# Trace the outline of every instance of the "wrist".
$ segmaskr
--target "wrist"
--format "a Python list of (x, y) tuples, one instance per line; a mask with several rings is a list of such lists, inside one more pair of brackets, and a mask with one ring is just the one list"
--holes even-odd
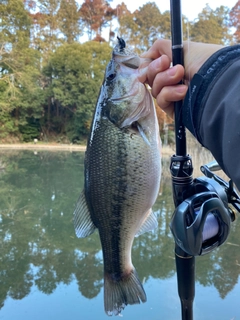
[(185, 41), (183, 42), (184, 58), (185, 76), (185, 80), (186, 80), (190, 81), (193, 77), (195, 73), (197, 73), (200, 68), (208, 59), (211, 56), (217, 51), (223, 48), (224, 48), (224, 46), (215, 44), (199, 43), (197, 42)]

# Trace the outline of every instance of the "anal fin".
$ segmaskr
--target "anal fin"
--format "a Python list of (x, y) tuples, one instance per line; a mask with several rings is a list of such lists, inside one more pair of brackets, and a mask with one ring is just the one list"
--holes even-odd
[(80, 238), (83, 238), (88, 236), (94, 232), (96, 228), (91, 219), (91, 218), (88, 206), (86, 202), (85, 194), (83, 189), (80, 195), (77, 202), (76, 207), (73, 214), (74, 214), (74, 225), (76, 236)]
[(136, 237), (146, 232), (148, 232), (154, 230), (158, 225), (157, 219), (155, 213), (151, 210), (153, 209), (149, 209), (148, 214), (147, 212), (146, 217), (140, 228), (136, 234), (135, 233), (135, 237)]

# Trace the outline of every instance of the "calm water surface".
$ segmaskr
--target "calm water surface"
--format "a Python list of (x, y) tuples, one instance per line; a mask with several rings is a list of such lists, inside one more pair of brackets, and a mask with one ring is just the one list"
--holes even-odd
[[(0, 151), (0, 319), (9, 320), (57, 320), (80, 319), (78, 320), (108, 319), (104, 312), (103, 305), (102, 253), (97, 233), (85, 239), (76, 239), (72, 222), (74, 205), (83, 186), (83, 164), (84, 154), (80, 152), (12, 151)], [(135, 239), (132, 253), (133, 262), (144, 285), (148, 300), (145, 304), (126, 307), (119, 317), (128, 320), (150, 320), (155, 319), (180, 320), (180, 305), (177, 293), (174, 254), (174, 242), (168, 226), (173, 210), (169, 169), (169, 158), (163, 158), (164, 167), (160, 195), (154, 207), (159, 223), (157, 231), (153, 233), (147, 233)], [(194, 305), (194, 320), (227, 320), (240, 319), (240, 227), (238, 219), (232, 226), (231, 235), (223, 246), (210, 254), (196, 259), (196, 295)], [(212, 158), (198, 148), (191, 152), (196, 168)], [(199, 176), (199, 170), (195, 170), (195, 174)]]

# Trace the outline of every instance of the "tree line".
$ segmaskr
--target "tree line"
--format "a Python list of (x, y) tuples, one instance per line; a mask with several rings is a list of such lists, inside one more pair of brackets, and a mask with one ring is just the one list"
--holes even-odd
[[(123, 2), (115, 8), (111, 7), (111, 1), (99, 0), (86, 0), (80, 5), (74, 0), (2, 0), (0, 4), (0, 142), (31, 141), (36, 138), (46, 141), (52, 141), (82, 143), (85, 139), (89, 131), (91, 119), (106, 66), (111, 56), (111, 52), (117, 35), (121, 35), (136, 52), (146, 51), (158, 37), (170, 38), (171, 34), (170, 25), (170, 11), (160, 12), (155, 2), (149, 2), (132, 13), (128, 10), (127, 5)], [(240, 43), (240, 0), (232, 9), (222, 6), (213, 10), (208, 4), (199, 14), (197, 19), (190, 21), (183, 15), (183, 33), (184, 39), (222, 44), (229, 44)], [(168, 121), (164, 113), (158, 110), (160, 129), (164, 129)]]

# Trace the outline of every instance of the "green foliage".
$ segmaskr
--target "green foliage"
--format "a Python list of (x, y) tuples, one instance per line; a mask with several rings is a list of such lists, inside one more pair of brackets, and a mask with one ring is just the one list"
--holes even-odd
[(25, 125), (28, 121), (27, 119), (31, 117), (35, 119), (39, 119), (42, 113), (41, 106), (44, 100), (44, 94), (40, 83), (41, 79), (41, 75), (39, 67), (39, 53), (31, 48), (22, 49), (18, 54), (17, 49), (12, 50), (11, 54), (5, 55), (7, 62), (2, 64), (2, 68), (4, 68), (4, 73), (0, 79), (0, 92), (1, 90), (0, 104), (4, 112), (0, 118), (0, 122), (3, 122), (1, 137), (9, 135), (7, 134), (21, 133), (20, 126)]
[(137, 45), (137, 36), (138, 26), (135, 21), (134, 16), (127, 8), (127, 6), (123, 3), (117, 7), (118, 12), (118, 16), (119, 28), (118, 33), (124, 38), (127, 43), (134, 46), (135, 48)]
[(57, 46), (61, 44), (60, 35), (58, 10), (59, 12), (59, 0), (38, 0), (39, 9), (40, 9), (39, 15), (40, 17), (35, 20), (40, 24), (40, 28), (37, 28), (37, 37), (41, 40), (38, 44), (39, 48), (44, 54), (44, 58), (47, 59), (51, 51), (55, 50)]
[(22, 0), (3, 0), (0, 4), (0, 45), (7, 44), (14, 48), (18, 48), (18, 50), (25, 48), (29, 45), (30, 39), (30, 30), (31, 22), (27, 10), (25, 10), (24, 5)]
[(24, 142), (32, 142), (34, 139), (39, 137), (39, 135), (40, 127), (39, 122), (33, 120), (36, 120), (32, 118), (30, 119), (28, 119), (28, 123), (25, 125), (19, 125), (19, 130), (22, 135), (22, 138)]
[(18, 128), (15, 124), (14, 118), (8, 113), (1, 110), (0, 113), (0, 139), (5, 139), (8, 135), (17, 134), (18, 132)]
[(57, 123), (58, 131), (66, 133), (71, 141), (79, 139), (88, 134), (93, 111), (97, 100), (98, 92), (102, 82), (106, 65), (110, 58), (111, 48), (107, 43), (87, 42), (83, 44), (76, 43), (70, 44), (65, 44), (58, 48), (51, 58), (44, 71), (45, 75), (50, 78), (49, 95), (51, 96), (52, 112), (52, 116), (55, 116), (55, 123), (60, 119), (62, 120)]
[(60, 6), (60, 8), (58, 12), (59, 24), (59, 28), (60, 30), (64, 35), (68, 43), (72, 43), (74, 41), (78, 39), (79, 35), (83, 34), (82, 33), (80, 28), (79, 19), (78, 6), (76, 1), (74, 0), (62, 0)]
[(168, 32), (170, 32), (170, 14), (167, 19), (166, 16), (161, 14), (155, 2), (149, 2), (137, 10), (132, 14), (123, 3), (118, 7), (118, 20), (120, 25), (119, 32), (123, 38), (128, 42), (126, 43), (133, 45), (139, 52), (147, 50), (159, 36), (160, 34), (163, 36), (165, 29), (166, 24), (163, 23), (169, 20), (169, 25)]
[[(170, 11), (166, 11), (161, 13), (157, 6), (155, 2), (148, 2), (133, 13), (129, 12), (124, 4), (118, 5), (118, 20), (120, 25), (119, 32), (123, 38), (139, 52), (145, 51), (159, 38), (171, 39), (171, 30)], [(186, 19), (183, 15), (183, 34), (185, 39), (187, 27)]]
[[(148, 49), (158, 37), (171, 38), (169, 11), (160, 12), (155, 2), (148, 2), (132, 13), (128, 10), (127, 5), (123, 2), (115, 9), (110, 6), (111, 1), (85, 0), (80, 7), (76, 0), (1, 0), (0, 5), (0, 139), (14, 136), (21, 140), (31, 140), (34, 135), (29, 128), (29, 119), (33, 119), (40, 127), (41, 137), (49, 138), (58, 136), (67, 137), (71, 141), (80, 141), (85, 138), (89, 131), (91, 119), (106, 65), (110, 58), (111, 46), (102, 38), (103, 30), (110, 27), (109, 35), (111, 40), (113, 35), (113, 20), (117, 13), (117, 18), (119, 25), (118, 32), (135, 51), (139, 53)], [(221, 6), (213, 10), (207, 5), (199, 15), (197, 20), (186, 23), (187, 19), (183, 16), (183, 35), (185, 40), (189, 36), (191, 40), (197, 41), (228, 44), (238, 40), (238, 5), (236, 4), (230, 13), (232, 20), (230, 24), (229, 12), (228, 8)], [(79, 43), (83, 34), (91, 39), (95, 37), (95, 41)], [(236, 27), (235, 38), (230, 33), (230, 26)]]
[(154, 41), (158, 38), (158, 29), (160, 24), (161, 26), (161, 14), (155, 2), (149, 2), (138, 9), (135, 13), (135, 22), (138, 26), (138, 31), (137, 36), (138, 42), (141, 42), (137, 45), (139, 45), (142, 51), (145, 50), (152, 45)]
[(209, 5), (207, 5), (198, 16), (198, 21), (190, 26), (190, 36), (191, 40), (199, 42), (211, 43), (220, 44), (224, 44), (228, 43), (232, 39), (232, 35), (230, 34), (229, 21), (229, 8), (222, 6), (215, 10), (211, 9)]

